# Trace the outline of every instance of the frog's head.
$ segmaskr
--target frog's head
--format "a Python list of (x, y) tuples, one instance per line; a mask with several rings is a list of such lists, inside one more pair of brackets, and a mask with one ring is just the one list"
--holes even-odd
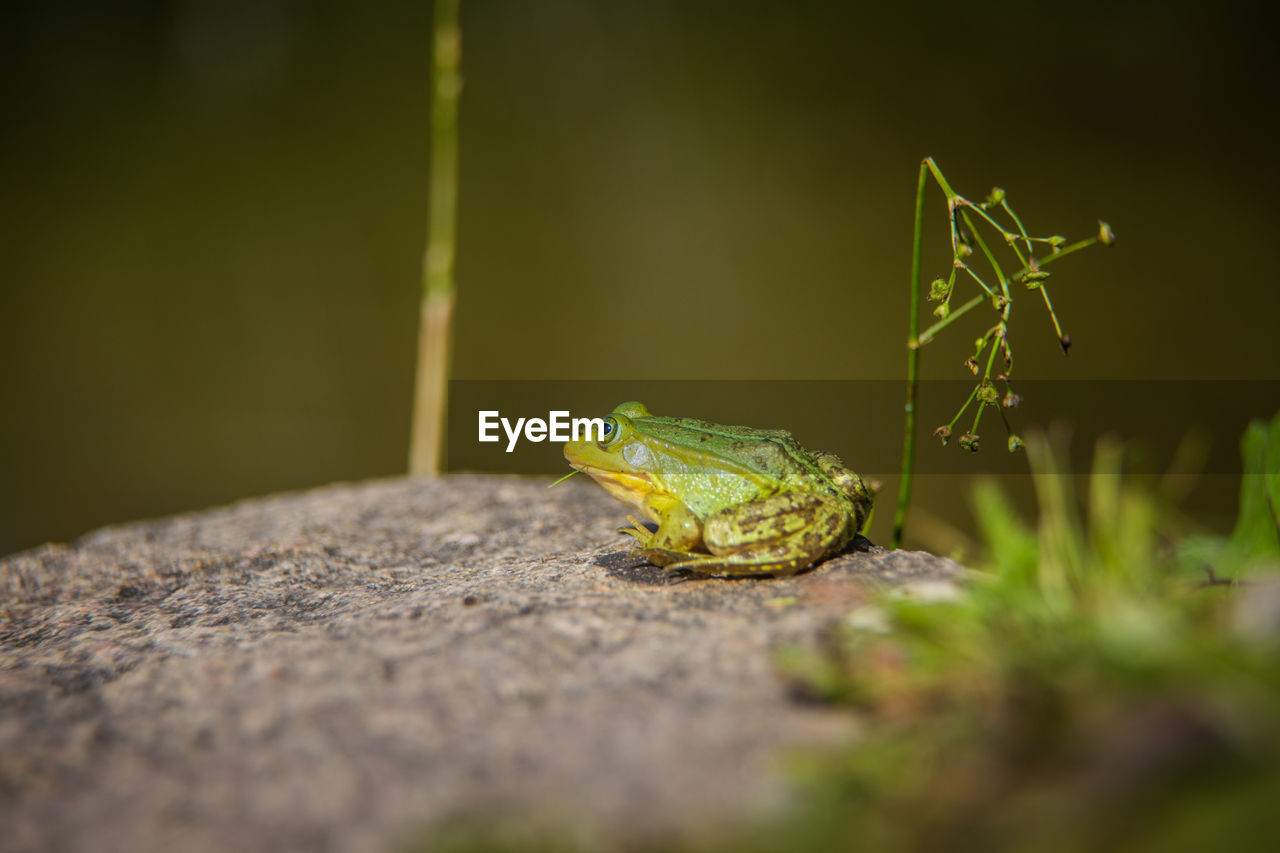
[(565, 444), (564, 455), (573, 468), (587, 474), (604, 487), (611, 495), (625, 503), (641, 507), (646, 497), (660, 487), (655, 478), (654, 456), (644, 430), (637, 427), (636, 420), (650, 416), (649, 410), (642, 404), (635, 401), (618, 405), (604, 420), (604, 431), (600, 441), (570, 441)]

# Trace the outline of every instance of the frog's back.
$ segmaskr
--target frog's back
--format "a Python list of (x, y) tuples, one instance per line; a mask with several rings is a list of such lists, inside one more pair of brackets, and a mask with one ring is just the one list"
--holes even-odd
[(658, 438), (697, 450), (700, 445), (715, 446), (716, 450), (765, 477), (795, 487), (810, 486), (827, 479), (814, 460), (813, 455), (799, 444), (788, 430), (765, 429), (719, 424), (694, 418), (676, 417), (653, 417), (647, 419), (646, 430)]
[(825, 451), (808, 451), (786, 430), (774, 430), (716, 424), (692, 418), (670, 418), (672, 429), (680, 429), (685, 436), (699, 436), (698, 441), (708, 440), (708, 434), (720, 435), (727, 442), (735, 459), (765, 476), (794, 489), (826, 490), (833, 493), (845, 503), (855, 521), (854, 530), (861, 529), (872, 503), (872, 495), (861, 476), (847, 467), (838, 455)]

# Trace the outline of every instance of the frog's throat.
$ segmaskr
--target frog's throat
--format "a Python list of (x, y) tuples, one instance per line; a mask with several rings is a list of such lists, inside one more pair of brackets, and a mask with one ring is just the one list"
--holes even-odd
[(626, 504), (632, 505), (643, 510), (646, 509), (646, 498), (656, 491), (654, 484), (646, 475), (635, 473), (611, 470), (584, 464), (576, 466), (578, 470), (588, 475), (603, 487), (610, 495)]

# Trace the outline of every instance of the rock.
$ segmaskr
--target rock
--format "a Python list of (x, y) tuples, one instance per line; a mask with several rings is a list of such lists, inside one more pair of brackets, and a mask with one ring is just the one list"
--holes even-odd
[(773, 650), (783, 643), (811, 641), (825, 626), (867, 599), (869, 585), (951, 581), (964, 570), (929, 554), (884, 551), (860, 539), (849, 553), (792, 579), (701, 580), (672, 577), (634, 557), (615, 530), (626, 512), (593, 484), (571, 481), (548, 490), (544, 480), (454, 474), (446, 478), (343, 484), (94, 532), (73, 545), (47, 545), (0, 562), (0, 848), (126, 850), (383, 849), (430, 838), (432, 827), (460, 815), (547, 814), (597, 829), (601, 837), (655, 836), (737, 819), (786, 802), (777, 760), (790, 749), (841, 743), (852, 731), (850, 714), (796, 701), (775, 670)]

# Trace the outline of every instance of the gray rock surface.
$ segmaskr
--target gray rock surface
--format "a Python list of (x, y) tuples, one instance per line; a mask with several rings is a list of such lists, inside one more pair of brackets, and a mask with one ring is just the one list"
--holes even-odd
[(466, 814), (538, 813), (582, 823), (604, 838), (682, 831), (756, 813), (786, 801), (778, 760), (794, 748), (840, 744), (851, 734), (851, 715), (796, 701), (774, 668), (775, 647), (809, 640), (868, 596), (868, 585), (955, 578), (963, 569), (921, 553), (887, 552), (860, 539), (851, 552), (794, 579), (681, 580), (642, 563), (615, 532), (626, 511), (593, 484), (573, 480), (548, 491), (544, 479), (456, 475), (441, 479), (342, 484), (171, 518), (102, 529), (71, 545), (47, 545), (0, 562), (0, 848), (91, 850), (377, 850), (423, 840), (440, 821)]

